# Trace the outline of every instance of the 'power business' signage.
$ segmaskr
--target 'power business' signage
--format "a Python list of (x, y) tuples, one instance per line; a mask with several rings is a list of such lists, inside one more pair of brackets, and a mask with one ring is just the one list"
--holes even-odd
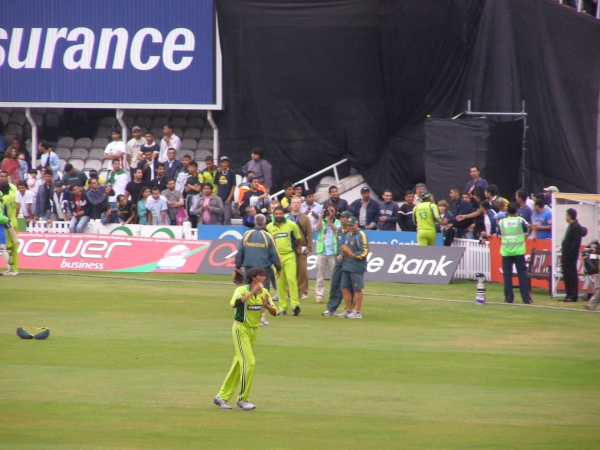
[(167, 2), (155, 0), (23, 0), (0, 2), (0, 106), (44, 106), (89, 107), (91, 102), (107, 107), (220, 109), (221, 89), (220, 57), (213, 0), (171, 0)]

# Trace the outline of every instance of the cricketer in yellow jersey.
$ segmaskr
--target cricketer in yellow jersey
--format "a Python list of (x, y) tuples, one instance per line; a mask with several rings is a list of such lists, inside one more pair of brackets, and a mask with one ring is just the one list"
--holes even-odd
[[(0, 174), (0, 185), (8, 186), (8, 189), (4, 188), (4, 190), (8, 190), (8, 193), (2, 195), (0, 207), (5, 208), (7, 216), (14, 231), (18, 230), (18, 223), (16, 215), (16, 196), (18, 191), (16, 186), (8, 182), (8, 176), (7, 172), (3, 171)], [(8, 275), (18, 275), (18, 242), (14, 242), (8, 229), (5, 229), (4, 232), (6, 236), (6, 247), (9, 254), (9, 260), (10, 268), (3, 274)]]
[(434, 246), (436, 235), (435, 222), (442, 223), (437, 205), (434, 203), (432, 194), (426, 191), (422, 194), (420, 203), (413, 209), (413, 215), (417, 231), (417, 245), (422, 246)]
[(299, 299), (296, 274), (296, 263), (295, 248), (299, 247), (301, 243), (301, 236), (297, 226), (293, 221), (286, 219), (284, 210), (280, 205), (274, 209), (273, 214), (275, 221), (267, 225), (267, 231), (273, 236), (277, 250), (280, 256), (282, 268), (280, 277), (277, 284), (278, 289), (279, 305), (278, 315), (287, 315), (287, 309), (286, 284), (287, 283), (289, 292), (293, 315), (297, 316), (300, 312)]
[(276, 309), (268, 291), (264, 287), (266, 273), (263, 267), (254, 267), (247, 271), (246, 275), (250, 283), (236, 289), (230, 302), (231, 306), (235, 309), (234, 318), (234, 323), (232, 331), (235, 353), (232, 366), (217, 396), (213, 399), (213, 403), (223, 409), (231, 409), (227, 402), (233, 395), (237, 387), (240, 386), (240, 391), (237, 403), (237, 407), (247, 411), (255, 409), (255, 405), (249, 402), (249, 395), (252, 383), (255, 364), (255, 359), (253, 349), (255, 343), (261, 315), (261, 311), (264, 307), (271, 315), (276, 316)]

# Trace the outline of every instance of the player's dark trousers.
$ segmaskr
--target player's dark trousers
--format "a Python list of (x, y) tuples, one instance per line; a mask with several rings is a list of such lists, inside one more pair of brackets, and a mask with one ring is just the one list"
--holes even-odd
[(517, 256), (502, 256), (502, 265), (504, 285), (504, 290), (505, 302), (509, 303), (513, 303), (514, 299), (514, 294), (512, 284), (512, 270), (513, 262), (517, 270), (520, 292), (523, 302), (527, 304), (531, 303), (531, 300), (529, 292), (529, 287), (526, 269), (526, 263), (524, 254)]
[(329, 295), (329, 300), (326, 308), (330, 311), (335, 311), (341, 303), (342, 299), (341, 287), (342, 269), (342, 265), (336, 263), (333, 270), (331, 277)]
[(566, 299), (577, 300), (578, 296), (578, 279), (576, 265), (577, 267), (577, 259), (567, 258), (562, 258), (562, 271), (566, 294)]

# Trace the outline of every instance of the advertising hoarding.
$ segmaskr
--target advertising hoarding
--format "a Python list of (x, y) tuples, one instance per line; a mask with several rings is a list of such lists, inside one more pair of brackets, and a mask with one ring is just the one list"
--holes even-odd
[(135, 1), (131, 0), (24, 0), (0, 2), (0, 106), (59, 107), (97, 107), (132, 108), (221, 109), (221, 61), (214, 5), (212, 0), (172, 0), (167, 3), (156, 0)]

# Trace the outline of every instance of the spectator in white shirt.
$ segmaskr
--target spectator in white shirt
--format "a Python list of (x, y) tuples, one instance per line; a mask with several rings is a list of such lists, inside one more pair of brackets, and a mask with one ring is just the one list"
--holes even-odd
[(34, 217), (33, 212), (33, 194), (27, 190), (27, 183), (23, 181), (20, 181), (17, 186), (18, 191), (16, 197), (16, 215), (18, 216), (20, 211), (28, 224)]
[(181, 146), (181, 141), (179, 137), (173, 134), (173, 127), (171, 123), (168, 123), (163, 126), (163, 132), (164, 136), (160, 144), (159, 162), (164, 162), (168, 159), (167, 152), (169, 148), (174, 148), (178, 152)]
[(185, 183), (189, 175), (188, 170), (188, 165), (192, 162), (192, 158), (188, 155), (185, 155), (182, 160), (183, 165), (183, 169), (179, 173), (176, 179), (176, 185), (175, 189), (178, 191), (183, 193), (185, 187)]
[(118, 159), (120, 162), (120, 167), (124, 169), (124, 170), (128, 170), (129, 165), (128, 164), (126, 144), (121, 140), (121, 131), (118, 129), (114, 129), (111, 134), (113, 141), (109, 143), (105, 149), (104, 154), (104, 160), (108, 160), (106, 169), (112, 170), (112, 160)]
[(112, 192), (110, 192), (110, 196), (108, 199), (109, 204), (114, 208), (116, 205), (116, 201), (117, 196), (125, 194), (126, 187), (130, 179), (128, 173), (121, 169), (120, 162), (118, 159), (112, 160), (112, 170), (108, 172), (107, 179), (107, 188), (112, 188)]
[(151, 191), (151, 196), (147, 198), (146, 205), (147, 210), (151, 212), (152, 221), (151, 225), (170, 225), (170, 220), (168, 214), (167, 215), (168, 207), (167, 201), (164, 196), (160, 195), (160, 191), (158, 187), (154, 187)]
[(133, 137), (128, 141), (126, 146), (128, 158), (129, 167), (136, 167), (139, 160), (139, 154), (142, 146), (146, 143), (146, 139), (142, 137), (142, 129), (138, 126), (134, 126), (132, 129), (132, 133)]
[(323, 206), (319, 204), (314, 201), (314, 192), (311, 190), (305, 190), (305, 200), (302, 205), (300, 209), (300, 213), (307, 215), (310, 220), (312, 228), (314, 228), (321, 213)]

